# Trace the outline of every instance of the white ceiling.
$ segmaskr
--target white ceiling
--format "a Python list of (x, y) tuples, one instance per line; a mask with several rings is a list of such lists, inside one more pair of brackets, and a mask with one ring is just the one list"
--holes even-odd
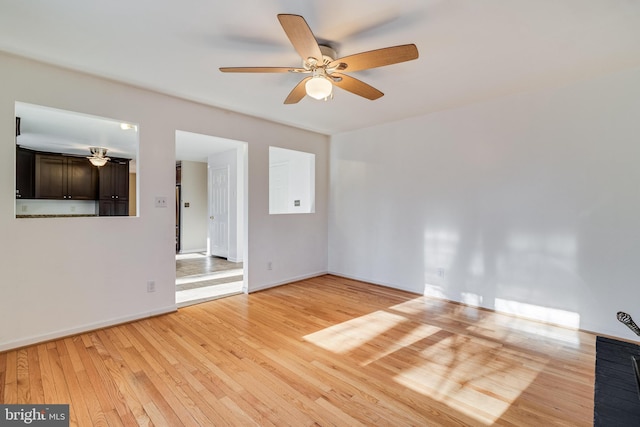
[[(315, 0), (236, 0), (232, 1), (84, 0), (2, 0), (0, 7), (0, 50), (36, 59), (223, 108), (327, 134), (333, 134), (521, 92), (556, 86), (640, 65), (640, 1), (634, 0)], [(297, 105), (283, 105), (283, 100), (301, 77), (293, 74), (223, 74), (217, 70), (222, 66), (299, 66), (300, 60), (277, 21), (277, 13), (303, 14), (317, 38), (335, 46), (339, 56), (400, 44), (415, 43), (421, 55), (418, 60), (352, 74), (386, 93), (374, 102), (337, 89), (334, 101), (324, 102), (305, 98)]]
[[(108, 149), (107, 155), (121, 158), (136, 159), (138, 146), (137, 124), (125, 123), (116, 120), (25, 103), (17, 102), (15, 106), (15, 115), (20, 118), (20, 135), (16, 137), (16, 143), (21, 146), (35, 150), (80, 155), (90, 155), (89, 147), (102, 147)], [(122, 124), (130, 125), (130, 129), (122, 129)]]
[[(16, 136), (16, 144), (22, 147), (40, 151), (89, 156), (89, 148), (94, 146), (106, 148), (108, 156), (132, 159), (134, 167), (138, 150), (138, 125), (133, 123), (124, 123), (117, 120), (20, 102), (15, 103), (15, 115), (20, 118), (20, 135)], [(176, 160), (186, 160), (206, 163), (209, 155), (235, 149), (243, 143), (227, 139), (177, 130), (175, 139), (176, 145)], [(121, 125), (128, 125), (124, 130)]]

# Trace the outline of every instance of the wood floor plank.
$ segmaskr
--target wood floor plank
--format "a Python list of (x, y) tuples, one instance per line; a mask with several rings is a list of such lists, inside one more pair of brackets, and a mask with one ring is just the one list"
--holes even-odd
[(154, 344), (151, 338), (140, 333), (139, 328), (144, 328), (144, 323), (149, 321), (144, 321), (129, 325), (129, 334), (135, 337), (136, 341), (146, 349), (140, 353), (141, 357), (140, 362), (144, 370), (137, 375), (138, 380), (144, 383), (147, 392), (169, 425), (179, 425), (180, 421), (195, 424), (194, 414), (189, 411), (176, 393), (165, 380), (164, 372), (166, 371), (164, 358), (162, 354)]
[(118, 427), (133, 426), (138, 425), (135, 423), (135, 419), (129, 421), (122, 419), (116, 411), (112, 410), (105, 413), (106, 425), (110, 427)]
[(7, 352), (5, 360), (4, 383), (3, 403), (10, 404), (14, 404), (18, 403), (17, 369), (17, 363), (18, 352)]
[[(62, 340), (55, 343), (49, 343), (47, 346), (48, 359), (52, 376), (52, 382), (55, 387), (56, 399), (57, 400), (51, 403), (62, 404), (67, 404), (71, 403), (71, 395), (68, 383), (75, 380), (75, 376), (65, 372), (57, 346), (63, 344)], [(72, 425), (78, 425), (77, 414), (75, 408), (70, 408), (70, 421)]]
[(71, 425), (124, 426), (192, 426), (205, 425), (308, 426), (331, 425), (454, 426), (591, 425), (593, 418), (595, 335), (566, 329), (330, 275), (326, 275), (247, 295), (234, 296), (180, 309), (178, 312), (0, 353), (0, 403), (70, 403)]
[[(143, 339), (142, 335), (144, 331), (144, 339), (147, 340), (145, 347), (150, 349), (150, 346), (163, 349), (162, 354), (156, 352), (157, 372), (158, 376), (165, 384), (161, 386), (165, 391), (165, 396), (171, 392), (170, 403), (173, 409), (182, 408), (175, 412), (183, 420), (193, 418), (193, 422), (203, 426), (212, 422), (216, 425), (227, 425), (226, 419), (231, 416), (227, 408), (217, 401), (195, 377), (178, 362), (179, 355), (168, 342), (158, 335), (150, 327), (142, 329), (139, 339)], [(175, 352), (176, 357), (172, 356)]]
[(0, 355), (0, 400), (5, 401), (5, 389), (7, 381), (6, 377), (7, 373), (7, 358), (8, 352), (2, 352)]
[[(167, 328), (155, 329), (156, 325), (148, 324), (149, 328), (145, 329), (147, 339), (153, 337), (153, 341), (163, 349), (163, 355), (168, 363), (163, 364), (163, 368), (167, 375), (165, 379), (168, 386), (180, 388), (182, 402), (194, 416), (200, 424), (206, 424), (213, 421), (216, 425), (226, 425), (226, 418), (230, 416), (229, 408), (219, 401), (217, 397), (223, 397), (225, 393), (221, 393), (217, 396), (210, 392), (200, 379), (194, 375), (195, 369), (183, 356), (191, 353), (184, 348), (179, 340), (172, 339)], [(172, 383), (172, 379), (181, 378), (183, 380)]]
[[(73, 388), (71, 389), (78, 397), (72, 397), (72, 405), (79, 413), (83, 409), (78, 405), (77, 401), (83, 400), (87, 413), (81, 416), (90, 418), (90, 425), (97, 426), (104, 426), (108, 425), (105, 413), (113, 409), (112, 405), (109, 401), (103, 408), (102, 404), (105, 400), (100, 392), (94, 387), (76, 346), (73, 338), (64, 339), (64, 346), (60, 344), (59, 348), (66, 354), (62, 361), (66, 361), (68, 370), (76, 373), (77, 382), (73, 382)], [(99, 389), (102, 390), (102, 385), (97, 383)]]
[(42, 394), (43, 394), (45, 403), (64, 403), (59, 401), (56, 392), (55, 384), (49, 361), (47, 346), (44, 344), (36, 346), (38, 357), (38, 361), (41, 373)]
[(28, 403), (32, 400), (31, 396), (30, 377), (29, 371), (28, 350), (27, 348), (23, 348), (17, 351), (16, 370), (17, 394), (17, 403)]
[(113, 410), (122, 401), (114, 396), (113, 387), (113, 382), (107, 379), (106, 373), (101, 376), (99, 370), (105, 370), (104, 365), (100, 363), (99, 365), (94, 364), (83, 340), (74, 337), (65, 340), (65, 344), (70, 354), (75, 354), (74, 359), (77, 357), (77, 362), (81, 365), (75, 367), (76, 372), (84, 372), (84, 376), (91, 386), (84, 391), (93, 394), (98, 401), (101, 409), (105, 413)]
[(102, 411), (94, 412), (97, 406), (94, 403), (95, 395), (86, 392), (80, 385), (82, 378), (75, 369), (72, 361), (67, 350), (67, 346), (65, 341), (61, 341), (56, 349), (58, 354), (62, 371), (66, 373), (75, 371), (75, 375), (65, 375), (65, 379), (68, 387), (70, 400), (66, 402), (70, 404), (70, 410), (73, 414), (73, 416), (70, 415), (71, 419), (76, 419), (79, 425), (96, 425), (90, 413), (100, 419)]
[[(84, 363), (88, 374), (92, 380), (93, 391), (96, 393), (100, 400), (101, 406), (105, 412), (111, 407), (115, 407), (116, 411), (123, 420), (135, 420), (138, 424), (143, 425), (147, 424), (149, 420), (138, 397), (143, 392), (135, 387), (131, 387), (122, 372), (126, 370), (113, 362), (113, 359), (103, 359), (90, 341), (84, 340), (81, 342), (75, 342), (77, 347), (83, 346), (87, 351), (81, 354), (86, 354)], [(129, 375), (133, 376), (133, 373), (129, 371)], [(85, 347), (88, 343), (90, 347)]]

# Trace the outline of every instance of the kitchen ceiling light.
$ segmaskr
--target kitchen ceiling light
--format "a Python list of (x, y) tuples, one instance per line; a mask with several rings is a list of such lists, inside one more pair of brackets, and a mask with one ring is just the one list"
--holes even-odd
[(108, 157), (106, 157), (107, 149), (100, 147), (90, 147), (89, 149), (92, 155), (92, 156), (87, 157), (93, 166), (99, 167), (103, 166), (111, 159)]
[(108, 159), (106, 158), (93, 157), (89, 157), (90, 162), (95, 166), (98, 167), (104, 166), (106, 163)]

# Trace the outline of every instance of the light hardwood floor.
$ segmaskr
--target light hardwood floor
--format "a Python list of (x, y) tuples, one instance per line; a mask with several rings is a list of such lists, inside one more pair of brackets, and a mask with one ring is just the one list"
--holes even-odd
[(70, 403), (72, 425), (87, 426), (101, 425), (212, 426), (237, 425), (282, 426), (374, 425), (378, 426), (485, 425), (537, 426), (592, 425), (595, 335), (554, 327), (333, 276), (324, 276), (248, 295), (242, 294), (186, 308), (174, 313), (75, 336), (0, 354), (0, 400), (4, 403)]
[(190, 253), (186, 254), (176, 254), (176, 277), (181, 278), (193, 276), (200, 276), (225, 271), (242, 270), (243, 263), (239, 262), (239, 263), (229, 261), (226, 259), (212, 256), (208, 256), (204, 253)]

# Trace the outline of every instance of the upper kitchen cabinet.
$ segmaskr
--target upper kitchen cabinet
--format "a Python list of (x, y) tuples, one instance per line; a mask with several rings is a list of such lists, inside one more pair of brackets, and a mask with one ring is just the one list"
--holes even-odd
[(16, 199), (32, 199), (35, 195), (35, 152), (17, 146), (16, 151)]
[(97, 199), (98, 189), (98, 173), (97, 168), (89, 163), (86, 158), (50, 154), (36, 154), (35, 181), (35, 198), (40, 199), (59, 199), (92, 200)]

